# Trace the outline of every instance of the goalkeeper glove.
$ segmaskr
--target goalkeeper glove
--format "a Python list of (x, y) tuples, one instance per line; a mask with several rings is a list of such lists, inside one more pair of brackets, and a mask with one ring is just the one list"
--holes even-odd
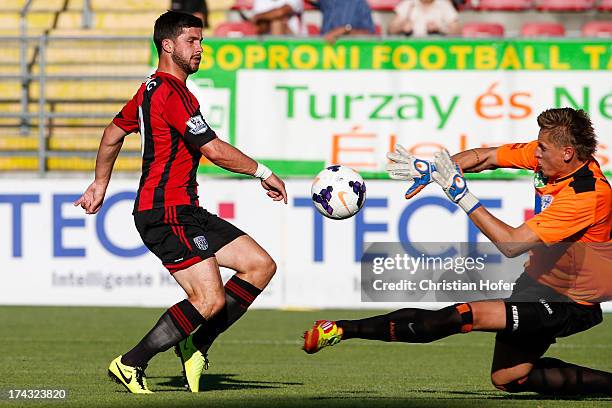
[(387, 154), (387, 158), (392, 162), (386, 165), (386, 169), (391, 179), (413, 181), (413, 183), (408, 189), (405, 194), (405, 199), (410, 199), (420, 191), (427, 185), (432, 182), (431, 175), (435, 168), (434, 164), (428, 161), (417, 158), (406, 150), (406, 149), (399, 144), (395, 146), (395, 152), (391, 152)]
[(478, 199), (473, 194), (468, 191), (467, 183), (461, 170), (457, 164), (452, 159), (448, 151), (444, 149), (434, 155), (434, 161), (435, 169), (432, 174), (433, 180), (441, 186), (449, 199), (460, 206), (468, 215), (482, 205)]

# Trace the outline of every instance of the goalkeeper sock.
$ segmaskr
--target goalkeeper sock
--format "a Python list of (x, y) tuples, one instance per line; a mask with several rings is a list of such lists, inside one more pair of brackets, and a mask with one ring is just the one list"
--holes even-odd
[(412, 308), (401, 309), (387, 314), (359, 320), (340, 320), (335, 322), (343, 331), (342, 339), (356, 338), (388, 341), (394, 341), (416, 343), (425, 343), (437, 340), (453, 334), (470, 332), (472, 328), (472, 314), (470, 304), (464, 303), (451, 306), (435, 311)]
[(156, 324), (142, 340), (131, 350), (126, 353), (122, 356), (121, 363), (134, 367), (144, 367), (152, 357), (158, 353), (165, 351), (189, 335), (198, 325), (202, 324), (205, 320), (195, 307), (187, 300), (183, 300), (170, 308), (162, 315)]
[(498, 386), (499, 389), (510, 392), (525, 392), (529, 391), (543, 394), (560, 395), (599, 394), (612, 395), (612, 373), (601, 371), (564, 362), (554, 358), (542, 358), (537, 361), (529, 374), (523, 378), (502, 386)]
[(225, 285), (225, 305), (218, 314), (213, 317), (193, 335), (193, 344), (205, 355), (216, 338), (246, 313), (247, 309), (262, 291), (248, 282), (234, 275)]

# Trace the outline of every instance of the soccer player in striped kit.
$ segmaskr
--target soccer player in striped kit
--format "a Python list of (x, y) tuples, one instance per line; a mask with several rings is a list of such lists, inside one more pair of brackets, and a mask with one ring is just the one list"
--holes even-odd
[[(198, 70), (202, 54), (202, 20), (188, 14), (169, 11), (157, 18), (154, 30), (154, 40), (159, 56), (158, 69), (141, 87), (104, 131), (97, 156), (94, 181), (75, 203), (89, 214), (96, 214), (102, 205), (114, 164), (126, 135), (137, 131), (141, 134), (143, 149), (142, 174), (133, 213), (136, 226), (145, 245), (156, 255), (186, 293), (187, 298), (170, 307), (137, 345), (112, 361), (109, 367), (109, 376), (133, 393), (150, 393), (144, 371), (148, 362), (153, 356), (174, 346), (181, 360), (190, 391), (197, 392), (202, 371), (206, 363), (206, 352), (216, 337), (244, 314), (250, 305), (266, 286), (276, 271), (276, 264), (267, 252), (243, 231), (199, 206), (196, 179), (197, 168), (202, 154), (216, 165), (233, 172), (259, 177), (262, 186), (272, 200), (288, 203), (284, 183), (269, 169), (218, 138), (202, 116), (197, 99), (186, 87), (186, 77)], [(224, 286), (219, 271), (221, 265), (237, 272)]]

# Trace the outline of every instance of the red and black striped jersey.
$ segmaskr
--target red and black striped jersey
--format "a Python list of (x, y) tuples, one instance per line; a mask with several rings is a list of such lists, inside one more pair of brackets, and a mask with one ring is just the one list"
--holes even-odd
[(199, 205), (198, 200), (196, 174), (201, 155), (199, 148), (215, 138), (216, 134), (208, 125), (201, 114), (198, 101), (182, 81), (170, 74), (162, 72), (156, 72), (142, 85), (134, 96), (114, 118), (113, 123), (128, 133), (140, 132), (142, 141), (142, 173), (137, 196), (134, 207), (134, 212), (179, 205)]

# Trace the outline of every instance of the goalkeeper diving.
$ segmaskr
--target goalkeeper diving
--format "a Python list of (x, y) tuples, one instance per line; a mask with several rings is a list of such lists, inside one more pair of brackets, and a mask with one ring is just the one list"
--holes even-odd
[[(415, 343), (428, 343), (451, 335), (476, 331), (497, 332), (490, 378), (494, 386), (508, 392), (530, 391), (545, 394), (597, 394), (612, 395), (612, 373), (584, 367), (543, 356), (556, 339), (586, 330), (602, 322), (601, 302), (612, 300), (612, 259), (609, 255), (612, 225), (612, 190), (594, 156), (597, 140), (591, 121), (585, 111), (568, 108), (548, 109), (538, 116), (539, 133), (536, 141), (467, 150), (452, 156), (444, 150), (435, 154), (432, 161), (417, 158), (400, 146), (387, 156), (390, 160), (387, 170), (391, 178), (412, 182), (405, 195), (408, 200), (433, 181), (442, 188), (449, 200), (457, 204), (486, 237), (507, 257), (514, 257), (529, 251), (530, 257), (509, 298), (456, 304), (434, 311), (415, 308), (406, 308), (386, 314), (359, 320), (320, 320), (304, 334), (304, 350), (309, 354), (352, 338)], [(528, 169), (534, 171), (536, 196), (535, 216), (517, 227), (513, 227), (494, 216), (468, 188), (463, 172), (474, 173), (498, 168)], [(592, 246), (603, 245), (607, 252), (591, 254), (589, 265), (573, 269), (578, 251), (589, 251)], [(580, 248), (570, 248), (551, 261), (546, 250), (559, 243), (566, 247), (582, 244)]]

